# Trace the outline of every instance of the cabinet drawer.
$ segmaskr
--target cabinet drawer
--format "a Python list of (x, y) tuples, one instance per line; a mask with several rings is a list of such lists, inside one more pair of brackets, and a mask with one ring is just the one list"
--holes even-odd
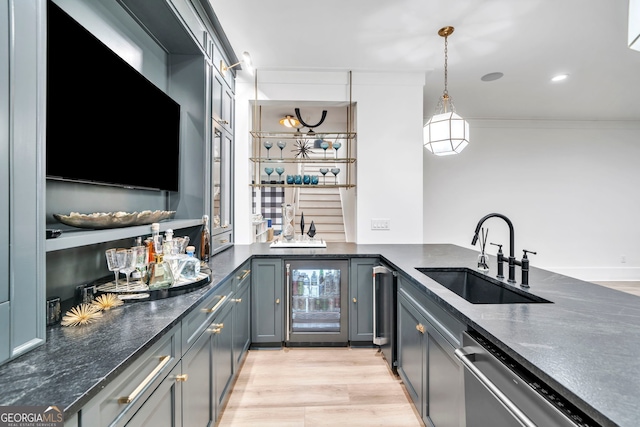
[(236, 292), (245, 286), (248, 286), (250, 282), (251, 272), (250, 263), (246, 263), (234, 272), (233, 284), (233, 288), (234, 292)]
[(462, 332), (466, 331), (466, 324), (457, 319), (430, 297), (427, 294), (425, 290), (416, 285), (404, 276), (398, 275), (398, 292), (403, 293), (415, 301), (424, 311), (425, 316), (444, 337), (450, 342), (452, 346), (457, 347), (461, 345)]
[(181, 341), (180, 337), (181, 333), (180, 326), (176, 326), (172, 331), (168, 333), (138, 358), (82, 409), (81, 414), (81, 425), (86, 426), (94, 426), (117, 425), (124, 420), (130, 418), (140, 407), (175, 366), (181, 357), (180, 346)]
[(182, 320), (182, 349), (183, 355), (190, 348), (211, 321), (228, 301), (230, 299), (232, 291), (232, 279), (229, 279), (217, 287), (214, 293)]
[(211, 246), (212, 254), (214, 254), (220, 251), (231, 244), (232, 240), (232, 230), (229, 230), (212, 236), (211, 242)]

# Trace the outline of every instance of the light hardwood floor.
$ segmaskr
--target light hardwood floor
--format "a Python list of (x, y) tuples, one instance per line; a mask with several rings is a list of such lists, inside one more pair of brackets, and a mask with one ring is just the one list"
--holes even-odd
[(593, 283), (613, 289), (628, 293), (635, 295), (640, 296), (640, 282), (636, 281), (612, 281), (606, 282), (594, 282)]
[(218, 427), (269, 426), (289, 427), (298, 426), (347, 426), (424, 427), (400, 380), (391, 373), (380, 353), (375, 349), (347, 348), (285, 348), (280, 350), (250, 350), (241, 369), (219, 422)]

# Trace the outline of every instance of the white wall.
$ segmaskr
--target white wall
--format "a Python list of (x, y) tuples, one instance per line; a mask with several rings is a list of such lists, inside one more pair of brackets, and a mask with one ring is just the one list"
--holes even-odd
[[(356, 196), (356, 243), (422, 243), (422, 96), (424, 81), (424, 73), (370, 73), (352, 72), (352, 101), (357, 103), (355, 122), (357, 126)], [(348, 71), (262, 71), (258, 70), (258, 100), (289, 101), (295, 107), (295, 101), (349, 101)], [(255, 80), (241, 71), (236, 82), (235, 175), (235, 241), (240, 244), (252, 242), (250, 225), (251, 209), (251, 190), (249, 186), (251, 173), (249, 158), (250, 148), (249, 128), (251, 111), (250, 102), (255, 100)], [(390, 219), (391, 227), (390, 231), (372, 231), (370, 225), (371, 218)]]
[[(640, 157), (640, 122), (559, 122), (537, 121), (470, 121), (471, 137), (469, 146), (458, 156), (436, 157), (424, 151), (424, 243), (447, 242), (469, 247), (477, 221), (486, 214), (496, 212), (506, 215), (514, 224), (516, 257), (521, 258), (523, 249), (538, 251), (537, 255), (530, 255), (532, 265), (587, 280), (640, 280), (640, 175), (638, 164)], [(499, 219), (493, 218), (484, 223), (489, 230), (489, 241), (504, 243), (503, 250), (508, 253), (508, 227)], [(491, 246), (488, 253), (495, 254), (497, 247)]]

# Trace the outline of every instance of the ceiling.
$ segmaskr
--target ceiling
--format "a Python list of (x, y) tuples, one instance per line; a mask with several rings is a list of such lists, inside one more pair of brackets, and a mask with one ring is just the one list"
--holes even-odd
[[(440, 28), (451, 24), (456, 30), (448, 39), (448, 91), (459, 114), (470, 119), (636, 120), (640, 120), (640, 52), (627, 48), (628, 0), (325, 0), (321, 1), (247, 0), (209, 0), (237, 56), (241, 58), (244, 51), (249, 52), (256, 70), (346, 70), (361, 71), (413, 71), (425, 73), (424, 118), (431, 116), (444, 87), (444, 39), (436, 34)], [(505, 75), (498, 80), (486, 82), (481, 80), (482, 75), (499, 71)], [(569, 79), (559, 83), (550, 83), (551, 77), (560, 73), (569, 74)]]

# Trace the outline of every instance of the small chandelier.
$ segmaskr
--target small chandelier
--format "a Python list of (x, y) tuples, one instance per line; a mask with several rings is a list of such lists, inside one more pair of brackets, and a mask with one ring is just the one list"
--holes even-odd
[(444, 91), (436, 107), (434, 116), (430, 118), (424, 127), (424, 146), (432, 153), (440, 156), (460, 153), (468, 144), (469, 140), (469, 126), (467, 122), (457, 114), (451, 98), (448, 93), (447, 84), (448, 70), (447, 66), (448, 42), (447, 38), (454, 32), (454, 27), (449, 26), (439, 29), (438, 34), (445, 39)]

